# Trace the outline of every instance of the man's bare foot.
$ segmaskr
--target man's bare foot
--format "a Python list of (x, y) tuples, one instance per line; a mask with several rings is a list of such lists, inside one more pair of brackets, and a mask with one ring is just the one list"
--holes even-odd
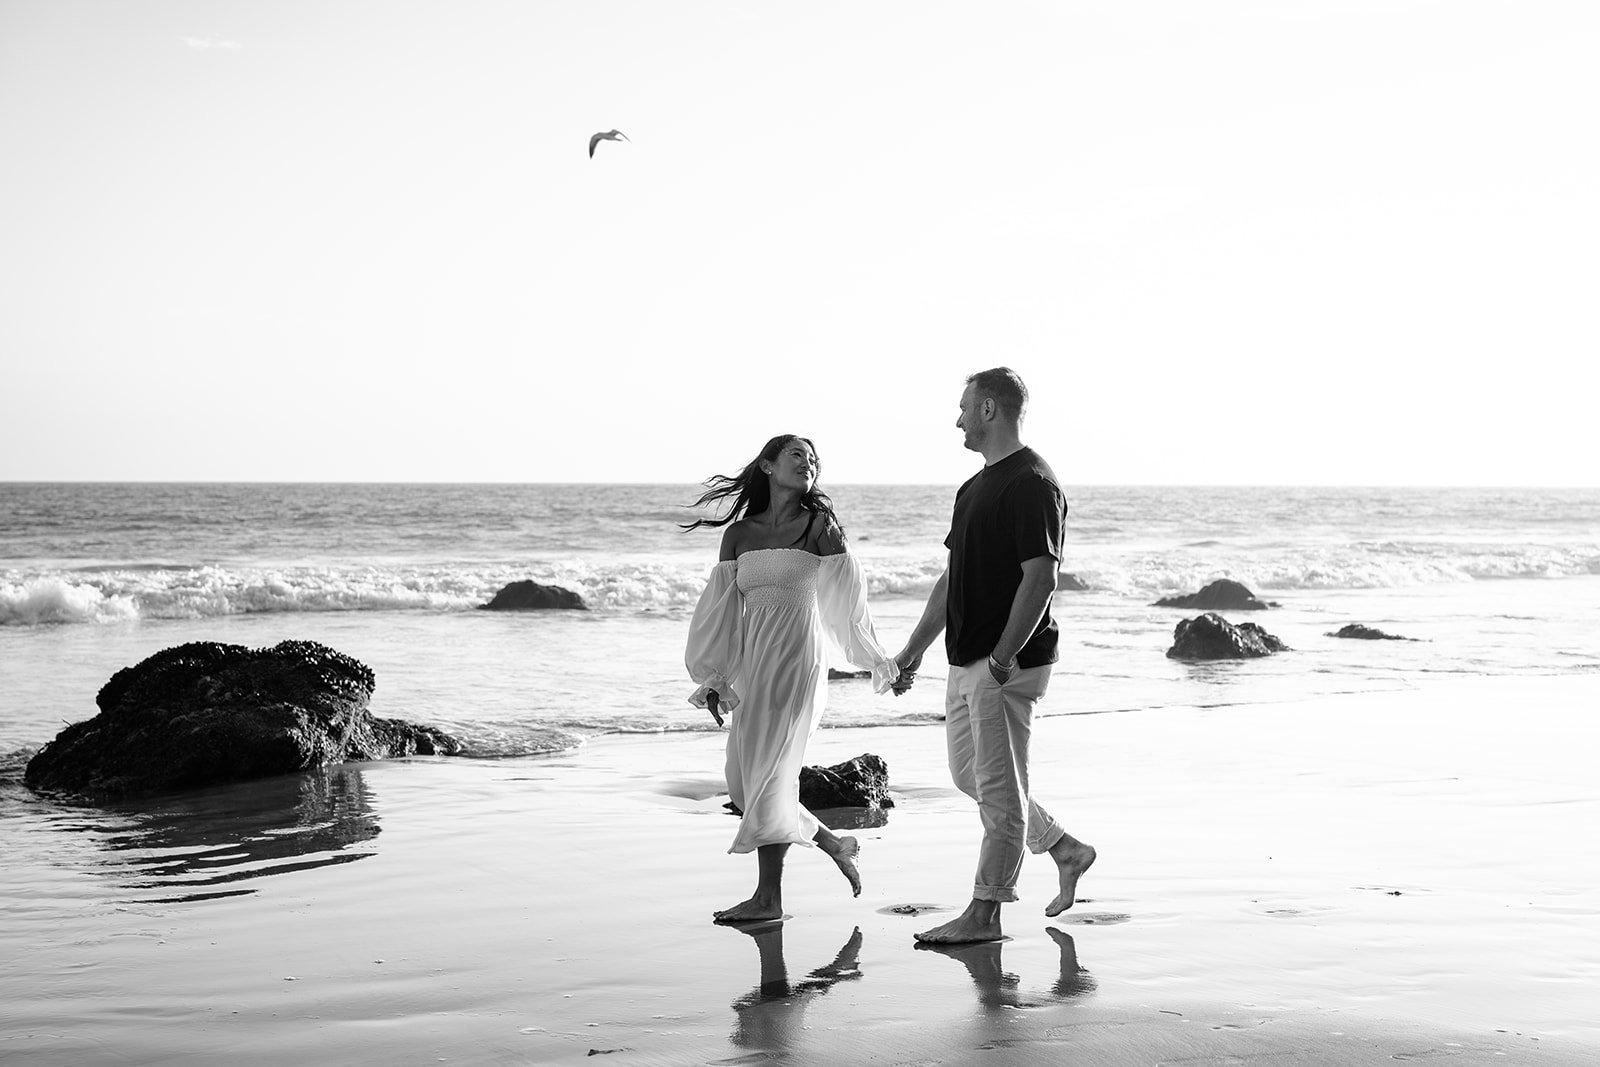
[(1073, 907), (1078, 880), (1095, 862), (1097, 851), (1092, 847), (1068, 836), (1064, 837), (1048, 850), (1058, 866), (1060, 892), (1045, 908), (1045, 916), (1054, 916)]
[(728, 909), (714, 912), (714, 921), (718, 923), (746, 923), (780, 919), (783, 915), (781, 903), (761, 900), (753, 897)]
[(819, 847), (830, 856), (850, 883), (853, 896), (859, 897), (861, 890), (861, 882), (857, 862), (860, 851), (859, 841), (854, 836), (840, 836), (831, 843), (826, 840), (819, 842)]
[(928, 944), (964, 944), (1004, 940), (1001, 928), (998, 902), (973, 900), (961, 915), (950, 921), (928, 930), (913, 935), (916, 940)]

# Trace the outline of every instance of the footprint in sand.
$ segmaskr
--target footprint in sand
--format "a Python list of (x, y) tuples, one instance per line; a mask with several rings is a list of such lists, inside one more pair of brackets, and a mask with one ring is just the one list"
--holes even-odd
[(939, 911), (952, 910), (950, 906), (945, 905), (918, 903), (907, 903), (878, 909), (879, 914), (889, 914), (909, 916), (914, 916)]
[(1331, 906), (1325, 905), (1282, 906), (1264, 906), (1257, 902), (1252, 902), (1254, 906), (1248, 909), (1264, 916), (1275, 918), (1288, 919), (1319, 916), (1336, 910)]
[(1127, 922), (1131, 920), (1131, 915), (1125, 913), (1103, 912), (1070, 912), (1054, 917), (1055, 922), (1064, 924), (1081, 925), (1113, 925)]

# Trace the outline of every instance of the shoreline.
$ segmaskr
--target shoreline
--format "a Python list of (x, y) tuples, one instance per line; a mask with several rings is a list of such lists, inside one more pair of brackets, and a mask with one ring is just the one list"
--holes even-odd
[[(1600, 977), (1600, 908), (1591, 901), (1600, 861), (1582, 846), (1600, 811), (1590, 766), (1600, 677), (1448, 679), (1417, 689), (1258, 705), (1043, 717), (1035, 726), (1034, 789), (1066, 826), (1101, 852), (1071, 911), (1045, 920), (1054, 868), (1034, 857), (1004, 918), (1007, 941), (961, 950), (917, 949), (910, 935), (965, 904), (978, 838), (977, 817), (944, 772), (942, 728), (820, 730), (807, 762), (826, 765), (874, 749), (888, 760), (896, 808), (861, 825), (863, 896), (855, 900), (831, 863), (813, 849), (790, 852), (783, 921), (755, 931), (712, 925), (709, 912), (743, 898), (755, 878), (752, 858), (726, 855), (735, 820), (722, 812), (720, 734), (600, 736), (575, 754), (495, 761), (420, 759), (334, 768), (320, 807), (257, 783), (163, 804), (158, 838), (84, 825), (67, 853), (23, 858), (8, 877), (4, 940), (21, 947), (0, 983), (0, 1058), (36, 1065), (272, 1063), (550, 1063), (683, 1064), (779, 1058), (828, 1063), (1030, 1063), (1047, 1055), (1115, 1065), (1170, 1061), (1362, 1064), (1449, 1053), (1452, 1063), (1588, 1063), (1600, 1056), (1600, 1029), (1587, 1010)], [(251, 848), (229, 839), (252, 828)]]

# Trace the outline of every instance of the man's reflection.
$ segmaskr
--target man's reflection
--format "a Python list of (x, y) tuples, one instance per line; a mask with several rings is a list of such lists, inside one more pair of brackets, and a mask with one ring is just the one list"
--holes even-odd
[[(978, 990), (979, 1003), (987, 1010), (1040, 1007), (1050, 1001), (1020, 991), (1020, 977), (1004, 971), (1001, 959), (1002, 941), (991, 941), (959, 944), (917, 943), (914, 950), (933, 952), (952, 958), (963, 964)], [(1073, 936), (1057, 927), (1048, 926), (1045, 932), (1056, 942), (1060, 955), (1059, 973), (1049, 990), (1050, 998), (1067, 999), (1083, 996), (1094, 991), (1097, 985), (1091, 974), (1079, 964)]]
[(766, 922), (736, 925), (732, 927), (752, 938), (756, 944), (760, 965), (760, 984), (732, 1004), (736, 1013), (732, 1040), (737, 1046), (755, 1049), (779, 1050), (790, 1047), (802, 1025), (806, 1004), (841, 981), (860, 979), (859, 959), (862, 937), (859, 927), (855, 928), (832, 962), (814, 970), (798, 982), (790, 982), (784, 956), (782, 919)]

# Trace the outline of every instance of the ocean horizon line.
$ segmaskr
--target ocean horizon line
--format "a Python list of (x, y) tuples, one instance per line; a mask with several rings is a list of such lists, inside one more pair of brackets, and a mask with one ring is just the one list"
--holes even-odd
[[(15, 486), (122, 486), (129, 485), (172, 486), (404, 486), (564, 487), (603, 486), (622, 488), (682, 487), (703, 485), (707, 479), (676, 481), (648, 480), (532, 480), (528, 481), (423, 479), (415, 480), (385, 479), (178, 479), (160, 478), (124, 479), (39, 479), (0, 479), (0, 488)], [(1179, 490), (1237, 489), (1377, 490), (1389, 491), (1413, 490), (1536, 491), (1555, 490), (1600, 490), (1600, 483), (1529, 483), (1457, 482), (1425, 483), (1403, 482), (1202, 482), (1186, 483), (1066, 480), (1061, 483), (1066, 488), (1160, 489)], [(827, 483), (847, 487), (870, 487), (941, 488), (958, 486), (960, 482), (864, 480), (851, 480)]]

